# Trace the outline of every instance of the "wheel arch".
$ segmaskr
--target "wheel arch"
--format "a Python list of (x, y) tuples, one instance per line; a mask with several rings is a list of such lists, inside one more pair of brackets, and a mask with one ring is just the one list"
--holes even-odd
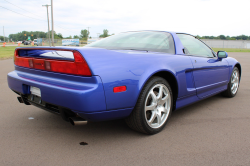
[(173, 95), (173, 100), (174, 98), (173, 105), (173, 110), (175, 110), (176, 106), (176, 102), (178, 95), (179, 90), (178, 87), (178, 82), (174, 74), (170, 71), (164, 70), (160, 70), (162, 71), (156, 71), (156, 72), (151, 74), (144, 82), (141, 86), (140, 89), (139, 94), (137, 98), (137, 101), (139, 97), (141, 93), (141, 92), (145, 85), (148, 81), (151, 78), (155, 76), (161, 77), (167, 81), (170, 85)]
[(241, 65), (238, 63), (236, 63), (235, 66), (236, 67), (239, 69), (240, 77), (241, 80), (241, 71), (242, 73)]

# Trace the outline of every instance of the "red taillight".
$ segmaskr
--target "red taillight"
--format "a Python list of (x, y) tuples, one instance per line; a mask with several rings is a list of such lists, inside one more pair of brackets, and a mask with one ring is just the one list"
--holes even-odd
[(126, 91), (126, 86), (118, 86), (120, 87), (115, 87), (113, 88), (113, 92), (116, 93)]
[(36, 69), (49, 71), (63, 73), (70, 74), (87, 76), (91, 76), (92, 75), (88, 65), (84, 58), (82, 56), (78, 51), (73, 51), (74, 59), (74, 61), (58, 60), (47, 59), (35, 58), (19, 57), (18, 54), (18, 50), (15, 50), (15, 52), (14, 61), (15, 65), (25, 67), (32, 68)]

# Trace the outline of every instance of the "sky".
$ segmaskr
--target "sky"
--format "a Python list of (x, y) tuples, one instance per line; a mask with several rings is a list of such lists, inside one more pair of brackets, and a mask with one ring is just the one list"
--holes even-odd
[[(66, 0), (53, 0), (54, 29), (56, 33), (60, 33), (65, 37), (76, 35), (80, 35), (80, 30), (89, 28), (90, 36), (96, 37), (98, 33), (102, 34), (104, 29), (108, 29), (109, 34), (139, 30), (158, 30), (191, 33), (192, 35), (209, 36), (227, 35), (231, 36), (244, 35), (250, 36), (250, 0), (149, 0)], [(41, 5), (51, 4), (51, 0), (0, 0), (0, 35), (3, 35), (3, 27), (4, 25), (5, 36), (23, 31), (48, 31), (47, 16), (47, 9)], [(51, 22), (51, 9), (49, 6), (49, 18)]]

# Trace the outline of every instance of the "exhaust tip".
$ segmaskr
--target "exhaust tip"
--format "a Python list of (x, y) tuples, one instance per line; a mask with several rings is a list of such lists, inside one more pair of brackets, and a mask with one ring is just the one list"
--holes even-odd
[(71, 117), (70, 116), (69, 121), (73, 126), (80, 125), (85, 125), (89, 122), (79, 117)]
[(24, 103), (23, 99), (21, 98), (23, 97), (17, 97), (17, 98), (19, 102), (20, 103)]

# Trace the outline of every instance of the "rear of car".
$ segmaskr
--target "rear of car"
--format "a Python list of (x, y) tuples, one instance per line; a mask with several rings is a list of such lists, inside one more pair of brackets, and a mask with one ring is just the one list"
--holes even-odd
[[(20, 103), (23, 103), (29, 105), (31, 104), (43, 109), (61, 116), (65, 120), (67, 120), (71, 117), (76, 118), (78, 117), (87, 120), (105, 120), (108, 118), (104, 116), (98, 116), (93, 118), (93, 114), (97, 113), (101, 113), (106, 110), (106, 106), (103, 85), (100, 77), (93, 75), (87, 63), (81, 53), (75, 48), (59, 48), (43, 47), (29, 48), (16, 48), (14, 58), (15, 70), (9, 73), (8, 74), (8, 82), (9, 88), (19, 95), (18, 99)], [(95, 104), (97, 100), (99, 104)]]
[(38, 39), (34, 39), (34, 45), (37, 45), (38, 47), (37, 40)]

